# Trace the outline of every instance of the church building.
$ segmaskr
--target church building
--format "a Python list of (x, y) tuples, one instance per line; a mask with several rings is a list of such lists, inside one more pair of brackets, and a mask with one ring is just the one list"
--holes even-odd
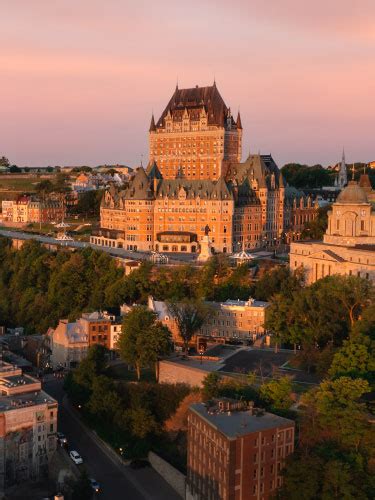
[(367, 175), (362, 175), (358, 185), (356, 181), (349, 181), (348, 185), (342, 190), (332, 208), (328, 213), (328, 226), (322, 242), (313, 241), (295, 242), (291, 244), (290, 257), (290, 266), (292, 270), (303, 268), (305, 272), (306, 282), (310, 284), (326, 276), (337, 274), (360, 276), (375, 281), (375, 209), (369, 198), (373, 200), (373, 192)]

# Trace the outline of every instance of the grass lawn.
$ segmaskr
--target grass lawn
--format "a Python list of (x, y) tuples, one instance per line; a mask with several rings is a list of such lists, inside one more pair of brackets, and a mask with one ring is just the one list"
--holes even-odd
[(8, 178), (5, 176), (0, 176), (0, 189), (7, 189), (10, 191), (14, 190), (23, 191), (35, 191), (35, 185), (43, 179), (37, 176), (14, 178)]

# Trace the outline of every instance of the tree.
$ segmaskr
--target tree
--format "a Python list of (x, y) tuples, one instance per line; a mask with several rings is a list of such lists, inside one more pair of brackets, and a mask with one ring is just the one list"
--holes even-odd
[[(277, 499), (282, 500), (307, 500), (316, 500), (319, 496), (320, 486), (322, 473), (324, 466), (323, 460), (315, 455), (297, 453), (287, 458), (286, 469), (281, 473), (284, 476), (282, 488), (277, 493)], [(300, 495), (303, 490), (303, 496)]]
[(282, 166), (281, 172), (287, 183), (298, 188), (320, 188), (324, 186), (328, 186), (333, 185), (335, 174), (319, 165), (310, 166), (296, 163), (290, 163)]
[(303, 284), (303, 275), (300, 271), (292, 272), (287, 266), (281, 266), (273, 269), (262, 276), (256, 284), (255, 291), (255, 297), (259, 300), (269, 300), (276, 294), (280, 293), (290, 298), (294, 292), (300, 290)]
[(290, 378), (287, 376), (283, 376), (278, 379), (274, 379), (268, 382), (261, 385), (260, 390), (260, 396), (266, 403), (270, 404), (273, 408), (278, 409), (287, 409), (291, 406), (292, 402), (291, 394), (292, 392), (292, 384)]
[(89, 348), (86, 358), (83, 359), (77, 369), (74, 373), (74, 378), (75, 382), (83, 386), (91, 389), (92, 385), (94, 381), (99, 375), (103, 373), (107, 363), (107, 349), (103, 346), (99, 344), (95, 344)]
[(366, 304), (370, 302), (373, 297), (374, 289), (370, 281), (363, 278), (352, 276), (345, 276), (335, 275), (337, 276), (327, 277), (326, 282), (331, 285), (335, 296), (341, 303), (348, 313), (351, 327), (353, 327), (354, 323), (358, 320), (361, 313)]
[(7, 167), (11, 166), (10, 165), (10, 163), (8, 159), (9, 158), (4, 157), (6, 156), (1, 156), (3, 157), (0, 157), (0, 166)]
[(290, 298), (279, 292), (272, 297), (270, 306), (266, 310), (266, 318), (265, 325), (266, 329), (272, 332), (273, 338), (275, 341), (275, 352), (277, 352), (279, 342), (290, 342), (294, 344), (294, 350), (296, 353), (296, 346), (301, 340), (301, 332), (293, 329), (294, 322), (295, 318), (293, 304), (293, 299)]
[(339, 349), (334, 356), (331, 367), (328, 374), (333, 378), (337, 378), (343, 376), (347, 376), (353, 378), (362, 378), (373, 382), (375, 377), (375, 342), (364, 336), (359, 336), (354, 339), (344, 341), (343, 347)]
[(91, 500), (93, 497), (93, 490), (86, 471), (84, 469), (77, 481), (74, 482), (71, 497), (72, 500)]
[(304, 416), (301, 426), (301, 441), (309, 445), (323, 440), (334, 440), (344, 449), (358, 452), (360, 446), (365, 444), (368, 433), (368, 421), (365, 406), (360, 400), (363, 394), (369, 392), (370, 388), (368, 382), (362, 379), (354, 379), (344, 376), (333, 380), (325, 380), (315, 389), (310, 391), (303, 396), (301, 401), (304, 408)]
[(156, 315), (145, 306), (135, 306), (125, 317), (123, 322), (122, 331), (119, 336), (118, 344), (120, 355), (126, 362), (135, 366), (138, 380), (140, 380), (141, 373), (141, 369), (154, 364), (156, 373), (156, 377), (158, 377), (158, 363), (160, 356), (167, 354), (171, 349), (171, 335), (168, 329), (156, 320)]
[(301, 239), (318, 240), (322, 240), (328, 226), (328, 210), (332, 207), (329, 205), (325, 207), (321, 207), (318, 209), (316, 218), (312, 221), (305, 223), (304, 228), (301, 234)]
[(221, 383), (221, 379), (218, 373), (216, 372), (211, 372), (204, 378), (203, 383), (203, 395), (205, 400), (207, 400), (218, 397), (219, 395), (220, 387)]
[(185, 299), (178, 302), (169, 302), (168, 305), (169, 312), (176, 322), (184, 345), (185, 354), (188, 355), (188, 346), (193, 337), (199, 330), (202, 327), (210, 312), (209, 306), (199, 300), (189, 299)]
[(366, 500), (367, 496), (360, 491), (361, 487), (358, 487), (356, 483), (356, 477), (352, 475), (349, 465), (339, 460), (330, 460), (325, 464), (324, 471), (324, 476), (322, 488), (322, 494), (321, 496), (322, 500), (352, 500), (356, 499), (361, 500)]
[(17, 167), (19, 166), (13, 165), (12, 165), (9, 170), (10, 173), (20, 173), (22, 172), (21, 168)]

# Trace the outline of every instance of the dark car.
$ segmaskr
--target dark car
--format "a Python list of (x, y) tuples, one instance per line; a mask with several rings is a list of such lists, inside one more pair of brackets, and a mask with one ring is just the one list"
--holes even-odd
[(96, 493), (99, 493), (101, 489), (99, 483), (93, 478), (89, 478), (89, 481), (92, 488)]

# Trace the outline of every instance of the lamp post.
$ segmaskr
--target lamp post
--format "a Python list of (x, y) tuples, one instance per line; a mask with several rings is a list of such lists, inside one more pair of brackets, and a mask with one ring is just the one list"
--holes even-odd
[(203, 358), (204, 350), (201, 348), (199, 352), (200, 358), (200, 363), (202, 366), (203, 362)]

